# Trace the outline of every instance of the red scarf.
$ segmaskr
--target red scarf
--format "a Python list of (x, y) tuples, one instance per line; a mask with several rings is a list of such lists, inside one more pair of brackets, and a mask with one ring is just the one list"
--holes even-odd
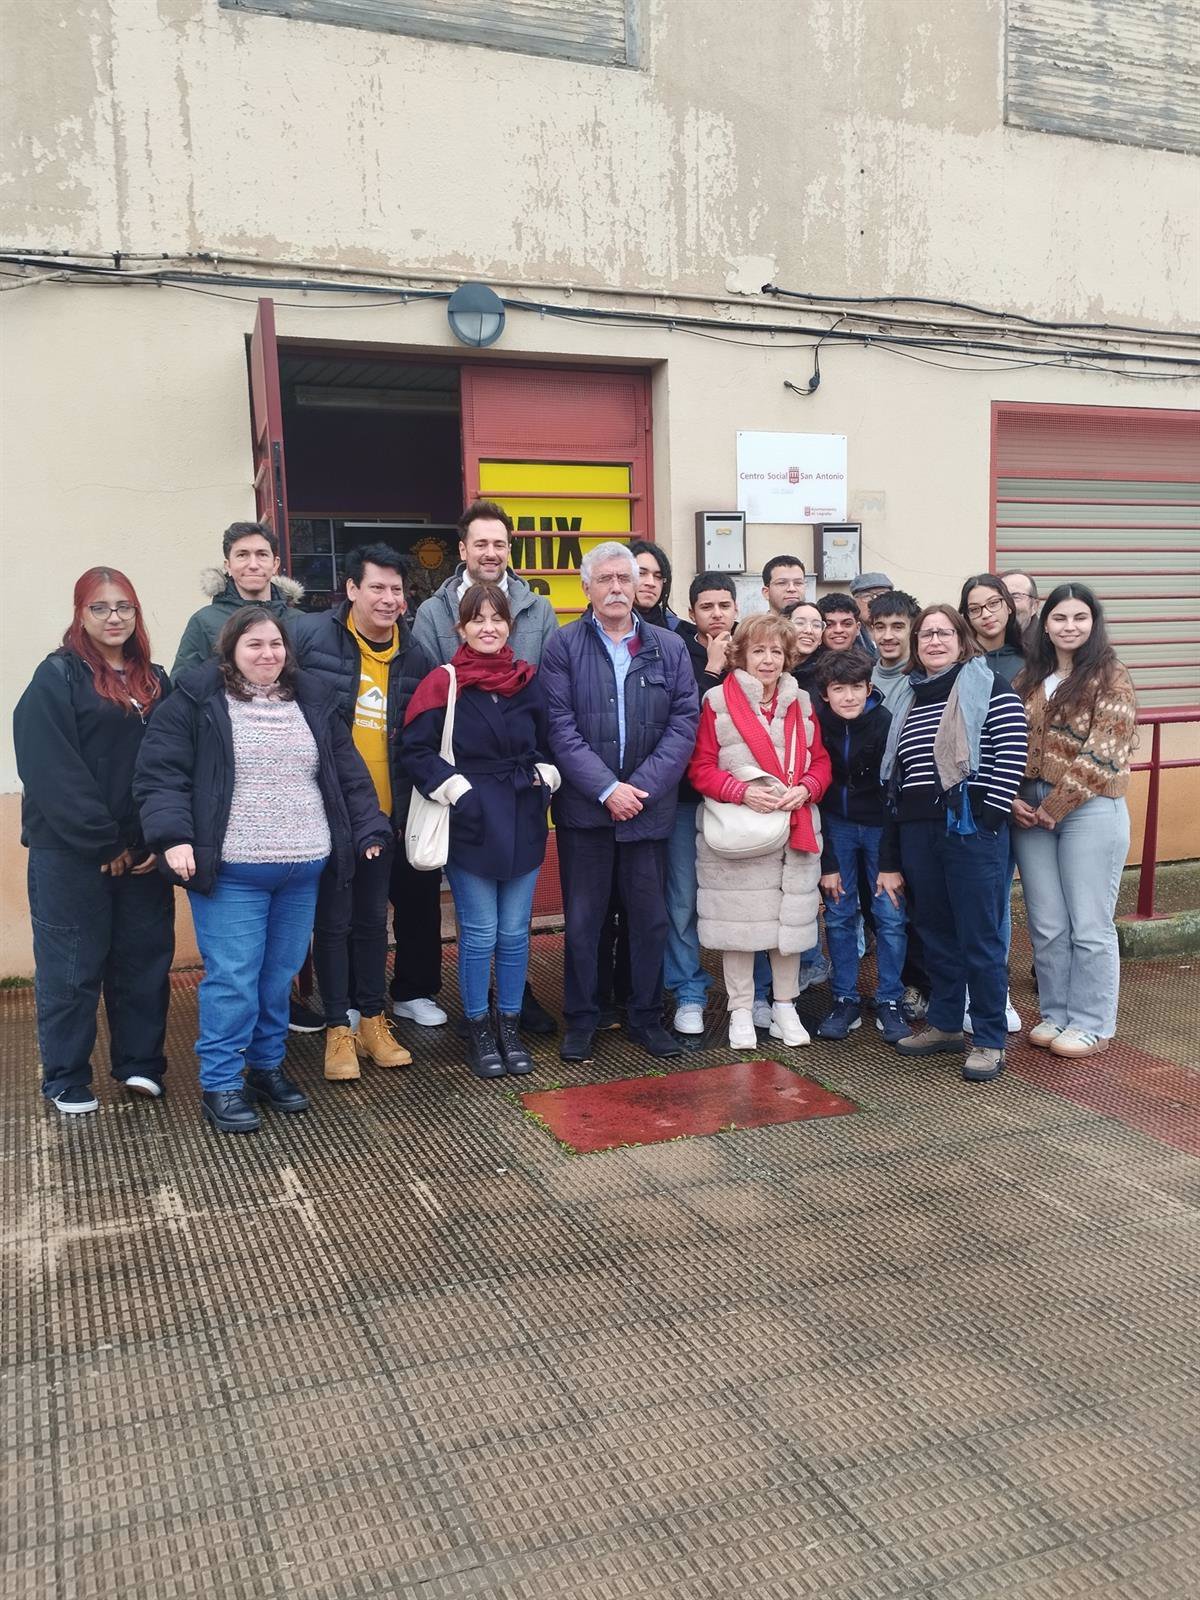
[[(785, 711), (784, 734), (784, 752), (793, 749), (792, 771), (795, 776), (789, 778), (762, 716), (756, 712), (733, 672), (723, 682), (726, 707), (737, 730), (760, 769), (776, 777), (786, 786), (796, 786), (799, 777), (808, 767), (808, 745), (799, 700), (794, 700)], [(819, 849), (811, 816), (811, 802), (790, 812), (789, 848), (806, 853), (817, 853)]]
[[(471, 686), (504, 697), (512, 697), (535, 677), (536, 668), (528, 662), (515, 660), (510, 646), (506, 645), (497, 653), (490, 655), (479, 654), (464, 644), (457, 649), (450, 663), (455, 669), (459, 693)], [(413, 693), (405, 713), (404, 721), (406, 726), (426, 711), (445, 708), (448, 702), (450, 676), (439, 666), (424, 678)]]

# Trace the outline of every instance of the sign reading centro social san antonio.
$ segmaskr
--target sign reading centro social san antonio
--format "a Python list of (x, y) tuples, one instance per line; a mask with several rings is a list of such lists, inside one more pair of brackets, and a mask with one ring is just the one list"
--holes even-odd
[(834, 435), (738, 431), (737, 436), (738, 509), (745, 512), (749, 523), (796, 524), (846, 521), (847, 509), (847, 441), (845, 435)]

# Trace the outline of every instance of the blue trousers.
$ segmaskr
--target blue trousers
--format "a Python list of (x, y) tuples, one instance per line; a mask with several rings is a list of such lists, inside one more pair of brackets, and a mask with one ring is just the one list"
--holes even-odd
[(967, 984), (970, 988), (974, 1043), (988, 1049), (1006, 1048), (1007, 951), (1002, 930), (1009, 855), (1008, 824), (995, 831), (980, 826), (974, 835), (947, 833), (944, 818), (900, 823), (902, 873), (913, 888), (913, 918), (923, 944), (931, 982), (928, 1022), (947, 1033), (961, 1031)]
[(166, 1070), (164, 1048), (169, 1000), (169, 975), (174, 953), (174, 902), (172, 886), (157, 872), (112, 878), (98, 864), (67, 850), (31, 847), (28, 862), (28, 891), (32, 922), (38, 1042), (43, 1074), (42, 1094), (51, 1099), (70, 1087), (87, 1087), (91, 1081), (90, 1056), (96, 1040), (98, 1006), (102, 995), (109, 1027), (112, 1076), (120, 1081), (139, 1074), (161, 1082)]
[(673, 992), (676, 1006), (705, 1005), (712, 979), (702, 966), (697, 921), (697, 874), (696, 870), (697, 804), (679, 803), (674, 828), (667, 842), (666, 883), (666, 901), (668, 924), (664, 958), (665, 987)]
[(318, 888), (325, 859), (299, 863), (265, 864), (222, 863), (211, 894), (189, 893), (194, 929), (206, 972), (199, 987), (199, 1038), (196, 1045), (202, 1090), (217, 1091), (239, 1088), (245, 1066), (276, 1069), (285, 1059), (292, 979), (306, 960), (315, 916)]
[(449, 862), (445, 870), (454, 899), (458, 922), (457, 962), (460, 992), (466, 1017), (475, 1019), (487, 1016), (489, 986), (494, 956), (497, 1010), (502, 1014), (513, 1015), (520, 1013), (528, 967), (530, 943), (530, 917), (539, 869), (508, 880), (487, 879)]
[[(832, 846), (843, 885), (841, 900), (825, 899), (825, 926), (832, 971), (832, 987), (835, 998), (859, 999), (859, 875), (861, 866), (872, 889), (877, 875), (882, 828), (866, 826), (831, 816), (824, 821), (826, 842)], [(905, 910), (895, 908), (886, 894), (872, 895), (872, 911), (876, 935), (877, 1002), (896, 1003), (903, 994), (902, 972), (907, 942)]]
[(564, 909), (564, 1018), (569, 1028), (595, 1029), (598, 1019), (597, 956), (616, 872), (624, 915), (628, 920), (632, 988), (626, 1012), (631, 1025), (639, 1028), (662, 1021), (661, 975), (668, 920), (665, 899), (667, 840), (617, 841), (613, 828), (558, 828), (557, 836)]

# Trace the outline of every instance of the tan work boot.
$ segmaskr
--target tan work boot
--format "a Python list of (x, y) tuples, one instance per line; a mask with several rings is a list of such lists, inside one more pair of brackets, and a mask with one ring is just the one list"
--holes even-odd
[(324, 1078), (331, 1081), (350, 1081), (360, 1078), (361, 1073), (356, 1052), (354, 1034), (348, 1026), (327, 1027), (324, 1066)]
[(919, 1034), (911, 1034), (898, 1040), (895, 1047), (900, 1054), (907, 1056), (921, 1056), (939, 1053), (960, 1053), (966, 1048), (962, 1031), (950, 1032), (930, 1026)]
[(412, 1062), (411, 1054), (398, 1043), (389, 1028), (385, 1017), (381, 1014), (373, 1017), (362, 1017), (355, 1040), (358, 1056), (373, 1061), (375, 1065), (387, 1068), (409, 1066)]

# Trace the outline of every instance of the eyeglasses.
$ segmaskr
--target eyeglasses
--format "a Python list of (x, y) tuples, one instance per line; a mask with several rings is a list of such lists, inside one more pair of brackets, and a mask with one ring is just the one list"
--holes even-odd
[(807, 632), (819, 632), (823, 630), (824, 623), (815, 619), (797, 620), (793, 618), (793, 625), (796, 631)]
[(968, 605), (967, 616), (975, 621), (985, 615), (995, 615), (1006, 603), (1002, 596), (997, 595), (994, 599), (979, 605)]
[(932, 630), (923, 631), (917, 635), (919, 642), (948, 641), (955, 638), (955, 630)]
[(98, 620), (106, 620), (110, 615), (115, 615), (122, 620), (128, 620), (136, 615), (136, 606), (128, 602), (123, 602), (111, 606), (104, 603), (93, 603), (88, 605), (87, 609), (91, 616)]

